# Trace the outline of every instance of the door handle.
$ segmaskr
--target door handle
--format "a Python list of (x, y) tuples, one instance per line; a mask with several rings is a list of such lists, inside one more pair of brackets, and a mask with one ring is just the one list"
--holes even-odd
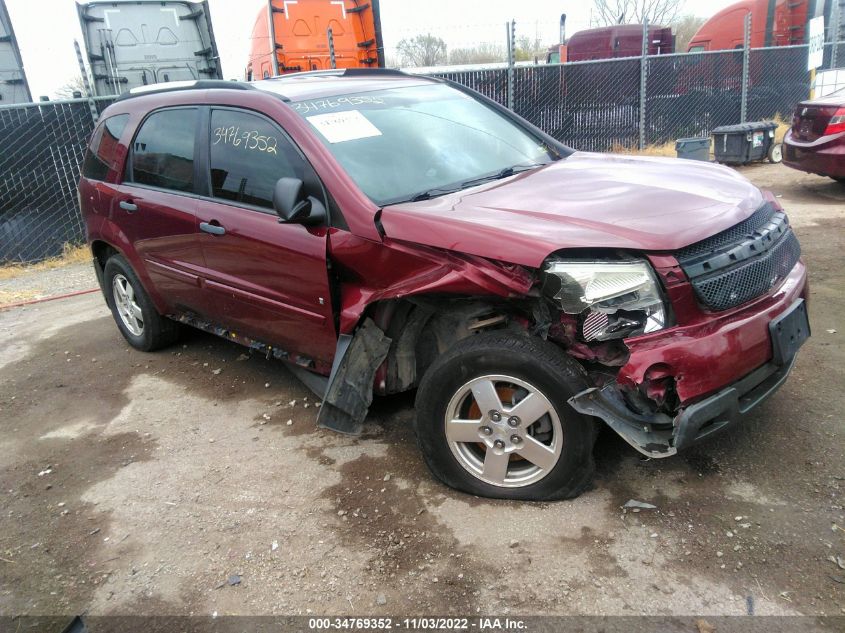
[(129, 201), (123, 200), (119, 202), (119, 207), (124, 210), (130, 213), (137, 211), (138, 207), (137, 205)]
[(199, 225), (200, 230), (207, 233), (214, 235), (224, 235), (226, 231), (225, 228), (215, 223), (217, 221), (212, 221), (212, 223), (205, 222), (201, 222)]

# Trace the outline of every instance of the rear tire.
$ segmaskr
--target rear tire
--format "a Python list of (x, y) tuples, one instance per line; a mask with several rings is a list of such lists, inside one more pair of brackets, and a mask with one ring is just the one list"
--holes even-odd
[(103, 285), (107, 303), (120, 332), (131, 346), (142, 351), (149, 352), (171, 345), (178, 339), (179, 325), (175, 322), (160, 315), (144, 289), (135, 272), (123, 256), (114, 254), (108, 259), (104, 268)]
[(479, 496), (508, 499), (549, 500), (577, 497), (591, 485), (594, 469), (592, 451), (597, 428), (593, 418), (577, 413), (566, 401), (589, 386), (586, 374), (577, 362), (551, 343), (536, 338), (509, 332), (490, 332), (465, 339), (434, 362), (423, 377), (417, 396), (415, 429), (419, 446), (432, 473), (446, 485)]

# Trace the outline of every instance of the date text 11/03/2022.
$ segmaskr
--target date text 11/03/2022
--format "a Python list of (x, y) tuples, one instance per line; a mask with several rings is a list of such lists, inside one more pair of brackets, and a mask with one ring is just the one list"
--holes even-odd
[(379, 631), (399, 629), (436, 631), (461, 630), (496, 631), (496, 630), (527, 631), (527, 626), (525, 621), (521, 619), (492, 617), (485, 616), (473, 618), (457, 617), (452, 618), (438, 617), (400, 618), (370, 618), (362, 617), (350, 618), (346, 617), (310, 618), (308, 622), (308, 630), (364, 630)]

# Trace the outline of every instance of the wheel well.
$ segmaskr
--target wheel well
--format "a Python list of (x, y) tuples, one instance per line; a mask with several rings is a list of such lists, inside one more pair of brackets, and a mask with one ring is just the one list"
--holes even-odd
[(115, 255), (118, 251), (113, 247), (104, 241), (96, 240), (91, 244), (91, 249), (94, 257), (99, 265), (101, 270), (105, 267), (106, 262), (114, 253)]
[(437, 297), (420, 296), (409, 299), (387, 300), (371, 305), (367, 313), (391, 340), (388, 355), (375, 379), (376, 392), (382, 395), (402, 392), (416, 387), (424, 374), (437, 357), (451, 349), (458, 341), (478, 333), (495, 329), (514, 329), (525, 332), (519, 319), (521, 310), (513, 302), (477, 297)]

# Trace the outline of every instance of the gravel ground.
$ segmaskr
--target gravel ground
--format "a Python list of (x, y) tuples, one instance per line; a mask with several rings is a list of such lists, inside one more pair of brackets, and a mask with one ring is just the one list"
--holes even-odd
[(40, 299), (98, 288), (95, 272), (91, 262), (70, 264), (59, 268), (43, 271), (24, 269), (17, 275), (9, 279), (0, 279), (0, 307), (15, 303)]
[[(131, 350), (120, 337), (99, 294), (0, 311), (0, 334), (7, 343), (0, 352), (0, 614), (90, 613), (95, 614), (437, 614), (768, 615), (839, 615), (845, 612), (845, 572), (835, 561), (845, 555), (845, 461), (843, 367), (845, 363), (845, 277), (841, 269), (845, 240), (845, 187), (779, 166), (758, 165), (742, 171), (781, 196), (801, 239), (813, 286), (810, 307), (813, 333), (786, 385), (732, 433), (671, 459), (646, 461), (610, 432), (603, 432), (596, 447), (598, 474), (594, 488), (576, 500), (557, 503), (519, 503), (478, 499), (442, 487), (426, 472), (411, 431), (412, 396), (376, 400), (363, 437), (350, 438), (315, 429), (314, 397), (280, 364), (244, 355), (241, 347), (192, 331), (175, 348), (151, 355)], [(625, 512), (620, 508), (629, 498), (656, 504), (657, 510)]]

